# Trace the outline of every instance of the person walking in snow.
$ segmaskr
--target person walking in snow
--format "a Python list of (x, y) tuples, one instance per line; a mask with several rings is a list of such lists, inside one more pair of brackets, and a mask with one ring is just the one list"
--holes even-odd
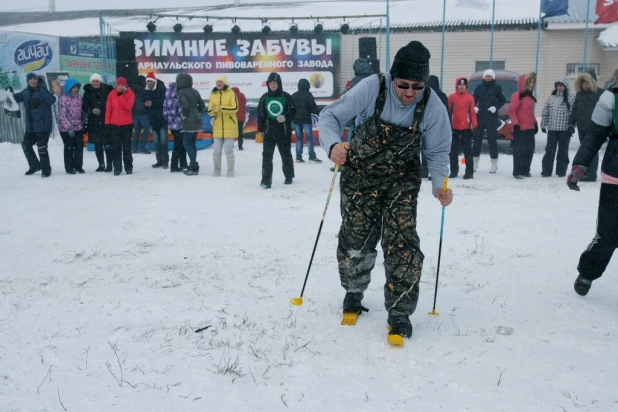
[(281, 78), (278, 73), (270, 73), (267, 79), (268, 92), (260, 97), (257, 112), (259, 133), (263, 136), (263, 142), (262, 179), (260, 184), (264, 189), (271, 188), (272, 182), (274, 146), (277, 146), (282, 159), (282, 166), (285, 179), (284, 184), (292, 184), (294, 175), (294, 168), (291, 151), (291, 123), (295, 116), (296, 111), (292, 98), (288, 93), (283, 91)]
[[(575, 82), (575, 88), (577, 92), (569, 120), (569, 132), (573, 135), (575, 126), (577, 127), (580, 144), (582, 143), (590, 126), (592, 114), (597, 102), (604, 91), (598, 88), (595, 77), (588, 73), (579, 75)], [(597, 179), (597, 174), (599, 162), (598, 152), (591, 162), (585, 175), (579, 180), (583, 182), (595, 182)]]
[[(51, 168), (48, 150), (48, 145), (49, 137), (52, 131), (52, 106), (57, 100), (48, 90), (43, 76), (37, 76), (34, 72), (29, 72), (26, 77), (28, 85), (25, 89), (20, 92), (13, 94), (15, 90), (10, 86), (6, 87), (6, 92), (12, 95), (17, 103), (23, 103), (25, 107), (25, 132), (22, 144), (22, 148), (29, 165), (29, 170), (24, 174), (31, 175), (40, 170), (42, 172), (41, 176), (45, 178), (51, 175)], [(34, 144), (37, 144), (38, 158), (33, 149)], [(13, 103), (8, 98), (5, 104), (10, 105)]]
[(314, 148), (312, 122), (312, 114), (318, 115), (320, 111), (310, 90), (310, 82), (306, 79), (300, 79), (298, 83), (298, 91), (292, 94), (292, 99), (296, 111), (294, 119), (296, 140), (296, 162), (301, 163), (305, 163), (302, 157), (303, 151), (303, 129), (306, 136), (309, 159), (310, 162), (319, 163), (323, 162), (317, 158)]
[[(104, 151), (104, 146), (109, 144), (108, 129), (105, 124), (105, 118), (106, 104), (109, 94), (114, 90), (112, 86), (103, 83), (102, 76), (96, 73), (90, 76), (90, 84), (83, 86), (84, 92), (82, 106), (82, 110), (86, 113), (87, 119), (87, 124), (88, 142), (93, 144), (95, 148), (95, 153), (99, 166), (95, 172), (112, 172), (112, 158), (109, 151)], [(105, 164), (105, 156), (107, 159), (107, 168)]]
[(243, 134), (244, 126), (246, 119), (246, 102), (247, 104), (246, 96), (240, 91), (238, 87), (233, 87), (232, 89), (236, 96), (238, 103), (238, 110), (236, 114), (238, 125), (238, 150), (241, 151), (243, 150)]
[(85, 173), (83, 166), (83, 138), (82, 115), (82, 98), (79, 94), (80, 84), (76, 79), (69, 79), (65, 81), (64, 89), (64, 93), (60, 96), (58, 106), (58, 128), (64, 144), (64, 160), (65, 170), (67, 174)]
[(108, 126), (110, 130), (110, 143), (106, 150), (110, 150), (113, 161), (114, 175), (117, 176), (121, 174), (123, 169), (123, 161), (126, 174), (132, 174), (133, 166), (133, 160), (131, 148), (131, 130), (133, 122), (132, 111), (134, 104), (135, 95), (129, 87), (126, 79), (122, 77), (118, 77), (116, 81), (116, 88), (109, 94), (106, 105), (105, 122)]
[(526, 177), (531, 177), (530, 169), (535, 149), (535, 136), (538, 131), (538, 126), (535, 115), (536, 98), (534, 96), (534, 90), (536, 83), (536, 73), (532, 73), (521, 75), (518, 82), (518, 91), (512, 94), (509, 109), (509, 116), (512, 122), (514, 142), (513, 153), (513, 175), (515, 179), (522, 179)]
[(174, 139), (173, 148), (171, 159), (170, 172), (179, 172), (188, 169), (186, 150), (183, 143), (181, 109), (178, 96), (176, 92), (176, 83), (172, 81), (166, 91), (166, 95), (163, 107), (163, 116)]
[(456, 79), (456, 92), (452, 94), (448, 97), (448, 111), (451, 122), (452, 134), (452, 142), (450, 154), (450, 173), (449, 178), (454, 178), (458, 177), (459, 167), (459, 152), (463, 151), (466, 164), (465, 173), (462, 179), (472, 179), (474, 174), (472, 150), (472, 138), (478, 125), (476, 115), (474, 98), (468, 92), (468, 79), (464, 77)]
[(199, 164), (197, 161), (197, 151), (196, 142), (198, 133), (202, 130), (202, 114), (205, 109), (205, 105), (198, 91), (193, 88), (193, 81), (192, 76), (186, 73), (180, 73), (176, 79), (176, 92), (178, 95), (181, 108), (182, 118), (182, 123), (183, 143), (190, 160), (189, 168), (184, 172), (186, 176), (199, 175)]
[(612, 89), (602, 94), (594, 109), (586, 134), (574, 159), (572, 168), (567, 180), (569, 189), (579, 191), (578, 183), (586, 173), (588, 168), (604, 143), (609, 135), (609, 141), (601, 167), (601, 184), (599, 201), (596, 233), (591, 242), (581, 256), (577, 267), (579, 274), (574, 284), (575, 291), (580, 295), (584, 296), (589, 292), (592, 282), (602, 276), (605, 271), (618, 244), (618, 219), (615, 211), (618, 206), (618, 133), (616, 122), (616, 99), (618, 95), (618, 77), (615, 77)]
[[(551, 177), (554, 165), (554, 158), (556, 161), (556, 175), (560, 177), (566, 176), (567, 169), (569, 164), (568, 149), (571, 137), (573, 133), (573, 129), (569, 127), (569, 119), (574, 105), (575, 97), (569, 93), (570, 85), (569, 80), (563, 77), (558, 79), (555, 84), (555, 88), (551, 95), (545, 103), (542, 114), (541, 127), (542, 132), (547, 134), (547, 143), (544, 155), (542, 161), (542, 177)], [(556, 159), (556, 148), (558, 150)]]
[(238, 137), (239, 132), (236, 114), (238, 110), (238, 103), (235, 92), (229, 87), (227, 77), (225, 76), (220, 76), (216, 78), (216, 84), (210, 95), (208, 105), (208, 114), (214, 118), (212, 125), (212, 133), (214, 141), (213, 160), (214, 168), (213, 177), (217, 177), (221, 176), (222, 152), (225, 151), (227, 162), (227, 177), (234, 177), (235, 158), (234, 153), (234, 139)]
[(500, 86), (496, 83), (494, 70), (489, 69), (484, 72), (484, 81), (476, 87), (473, 93), (476, 106), (475, 110), (477, 114), (478, 122), (478, 127), (473, 146), (474, 170), (476, 173), (480, 159), (483, 137), (486, 131), (489, 146), (491, 166), (490, 167), (490, 173), (496, 173), (498, 168), (498, 156), (497, 141), (498, 133), (497, 129), (499, 124), (498, 115), (500, 108), (506, 103), (506, 99)]
[(153, 72), (148, 72), (146, 78), (146, 86), (142, 93), (141, 97), (146, 113), (155, 145), (156, 163), (151, 166), (154, 168), (160, 168), (167, 169), (169, 164), (168, 137), (168, 131), (167, 124), (163, 116), (163, 105), (166, 93), (166, 88), (163, 81), (156, 79)]
[[(452, 202), (452, 190), (443, 191), (443, 179), (448, 173), (451, 132), (447, 110), (438, 97), (428, 86), (430, 52), (421, 42), (412, 41), (397, 52), (390, 72), (371, 76), (362, 81), (338, 100), (322, 110), (319, 123), (321, 144), (331, 161), (342, 166), (340, 185), (342, 223), (340, 228), (337, 255), (341, 283), (346, 292), (343, 302), (344, 320), (347, 314), (357, 315), (367, 310), (361, 303), (368, 286), (377, 255), (376, 247), (381, 238), (386, 276), (384, 292), (390, 335), (401, 338), (412, 336), (412, 326), (409, 318), (416, 309), (423, 259), (416, 227), (418, 198), (421, 182), (421, 151), (425, 154), (432, 177), (432, 192), (444, 207)], [(342, 128), (353, 116), (357, 116), (355, 138), (349, 145), (341, 142)]]

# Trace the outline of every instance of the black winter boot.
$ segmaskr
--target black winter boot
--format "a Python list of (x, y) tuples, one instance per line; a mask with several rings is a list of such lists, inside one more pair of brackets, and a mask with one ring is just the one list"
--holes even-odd
[(41, 170), (41, 168), (40, 167), (36, 167), (34, 168), (29, 168), (29, 169), (26, 173), (25, 171), (25, 175), (32, 175), (37, 172)]
[(577, 293), (582, 296), (586, 296), (590, 290), (592, 281), (587, 279), (585, 279), (580, 276), (578, 276), (574, 284), (574, 288), (576, 292)]
[(96, 172), (103, 172), (105, 170), (105, 166), (104, 164), (100, 164), (98, 168), (97, 167)]
[(197, 162), (191, 162), (188, 169), (184, 172), (186, 176), (198, 175), (199, 173), (199, 163)]
[(288, 177), (286, 178), (285, 179), (284, 184), (288, 185), (293, 183), (293, 181), (292, 177)]
[(402, 315), (389, 314), (388, 319), (388, 324), (390, 328), (389, 335), (398, 335), (409, 338), (412, 337), (413, 328), (410, 321), (408, 316)]
[(368, 312), (368, 309), (362, 306), (361, 302), (364, 296), (363, 293), (346, 292), (343, 303), (343, 313), (355, 313), (360, 314), (363, 312)]

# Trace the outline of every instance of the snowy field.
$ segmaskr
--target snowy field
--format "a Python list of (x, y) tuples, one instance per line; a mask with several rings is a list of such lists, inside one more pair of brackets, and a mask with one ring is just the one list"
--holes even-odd
[(605, 411), (617, 411), (618, 287), (615, 261), (584, 299), (572, 291), (579, 256), (594, 234), (599, 183), (581, 183), (581, 193), (569, 191), (563, 178), (540, 179), (541, 147), (534, 156), (533, 178), (519, 181), (512, 178), (512, 157), (501, 154), (498, 173), (489, 176), (489, 159), (485, 153), (474, 181), (451, 180), (456, 200), (447, 210), (437, 309), (439, 317), (427, 316), (432, 306), (439, 237), (441, 208), (424, 183), (419, 203), (419, 232), (425, 260), (420, 302), (412, 320), (415, 335), (400, 349), (386, 344), (386, 314), (383, 305), (383, 265), (380, 257), (363, 304), (370, 309), (354, 327), (339, 326), (343, 291), (339, 284), (335, 252), (340, 221), (338, 189), (334, 192), (301, 308), (290, 306), (289, 299), (299, 295), (331, 180), (330, 164), (296, 164), (294, 185), (285, 186), (277, 153), (272, 190), (260, 189), (261, 145), (249, 140), (244, 152), (236, 152), (237, 178), (212, 178), (212, 150), (199, 151), (200, 176), (190, 177), (150, 168), (155, 156), (136, 155), (133, 176), (97, 173), (94, 153), (85, 152), (85, 175), (66, 175), (62, 163), (62, 144), (56, 140), (50, 144), (53, 173), (50, 179), (23, 176), (27, 168), (20, 146), (0, 143), (0, 192), (4, 211), (0, 216), (0, 411), (387, 411)]

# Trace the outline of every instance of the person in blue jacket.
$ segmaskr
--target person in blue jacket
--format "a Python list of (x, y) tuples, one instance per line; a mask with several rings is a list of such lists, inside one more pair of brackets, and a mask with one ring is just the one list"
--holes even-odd
[[(52, 131), (52, 106), (56, 102), (56, 98), (49, 92), (45, 83), (45, 78), (30, 71), (26, 77), (28, 85), (25, 89), (20, 92), (14, 94), (15, 101), (19, 103), (23, 103), (25, 107), (25, 133), (22, 144), (23, 151), (29, 165), (29, 170), (24, 174), (31, 175), (39, 171), (42, 171), (42, 177), (49, 177), (51, 174), (51, 168), (48, 150), (48, 145), (49, 137)], [(33, 149), (34, 144), (37, 144), (38, 158)], [(10, 86), (6, 88), (7, 92), (13, 94), (13, 90)]]

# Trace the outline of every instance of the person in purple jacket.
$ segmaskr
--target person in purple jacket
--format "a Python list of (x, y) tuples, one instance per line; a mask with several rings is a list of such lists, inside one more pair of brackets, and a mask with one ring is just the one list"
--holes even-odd
[(85, 173), (83, 166), (83, 137), (82, 112), (82, 98), (79, 94), (80, 84), (76, 79), (69, 79), (65, 82), (64, 89), (64, 93), (60, 96), (58, 106), (58, 128), (64, 144), (64, 160), (65, 170), (67, 174)]
[(178, 96), (176, 92), (176, 83), (172, 82), (167, 89), (163, 106), (163, 117), (167, 122), (168, 128), (174, 137), (174, 141), (170, 168), (170, 172), (180, 172), (188, 169), (186, 149), (184, 148), (182, 132), (181, 109)]

